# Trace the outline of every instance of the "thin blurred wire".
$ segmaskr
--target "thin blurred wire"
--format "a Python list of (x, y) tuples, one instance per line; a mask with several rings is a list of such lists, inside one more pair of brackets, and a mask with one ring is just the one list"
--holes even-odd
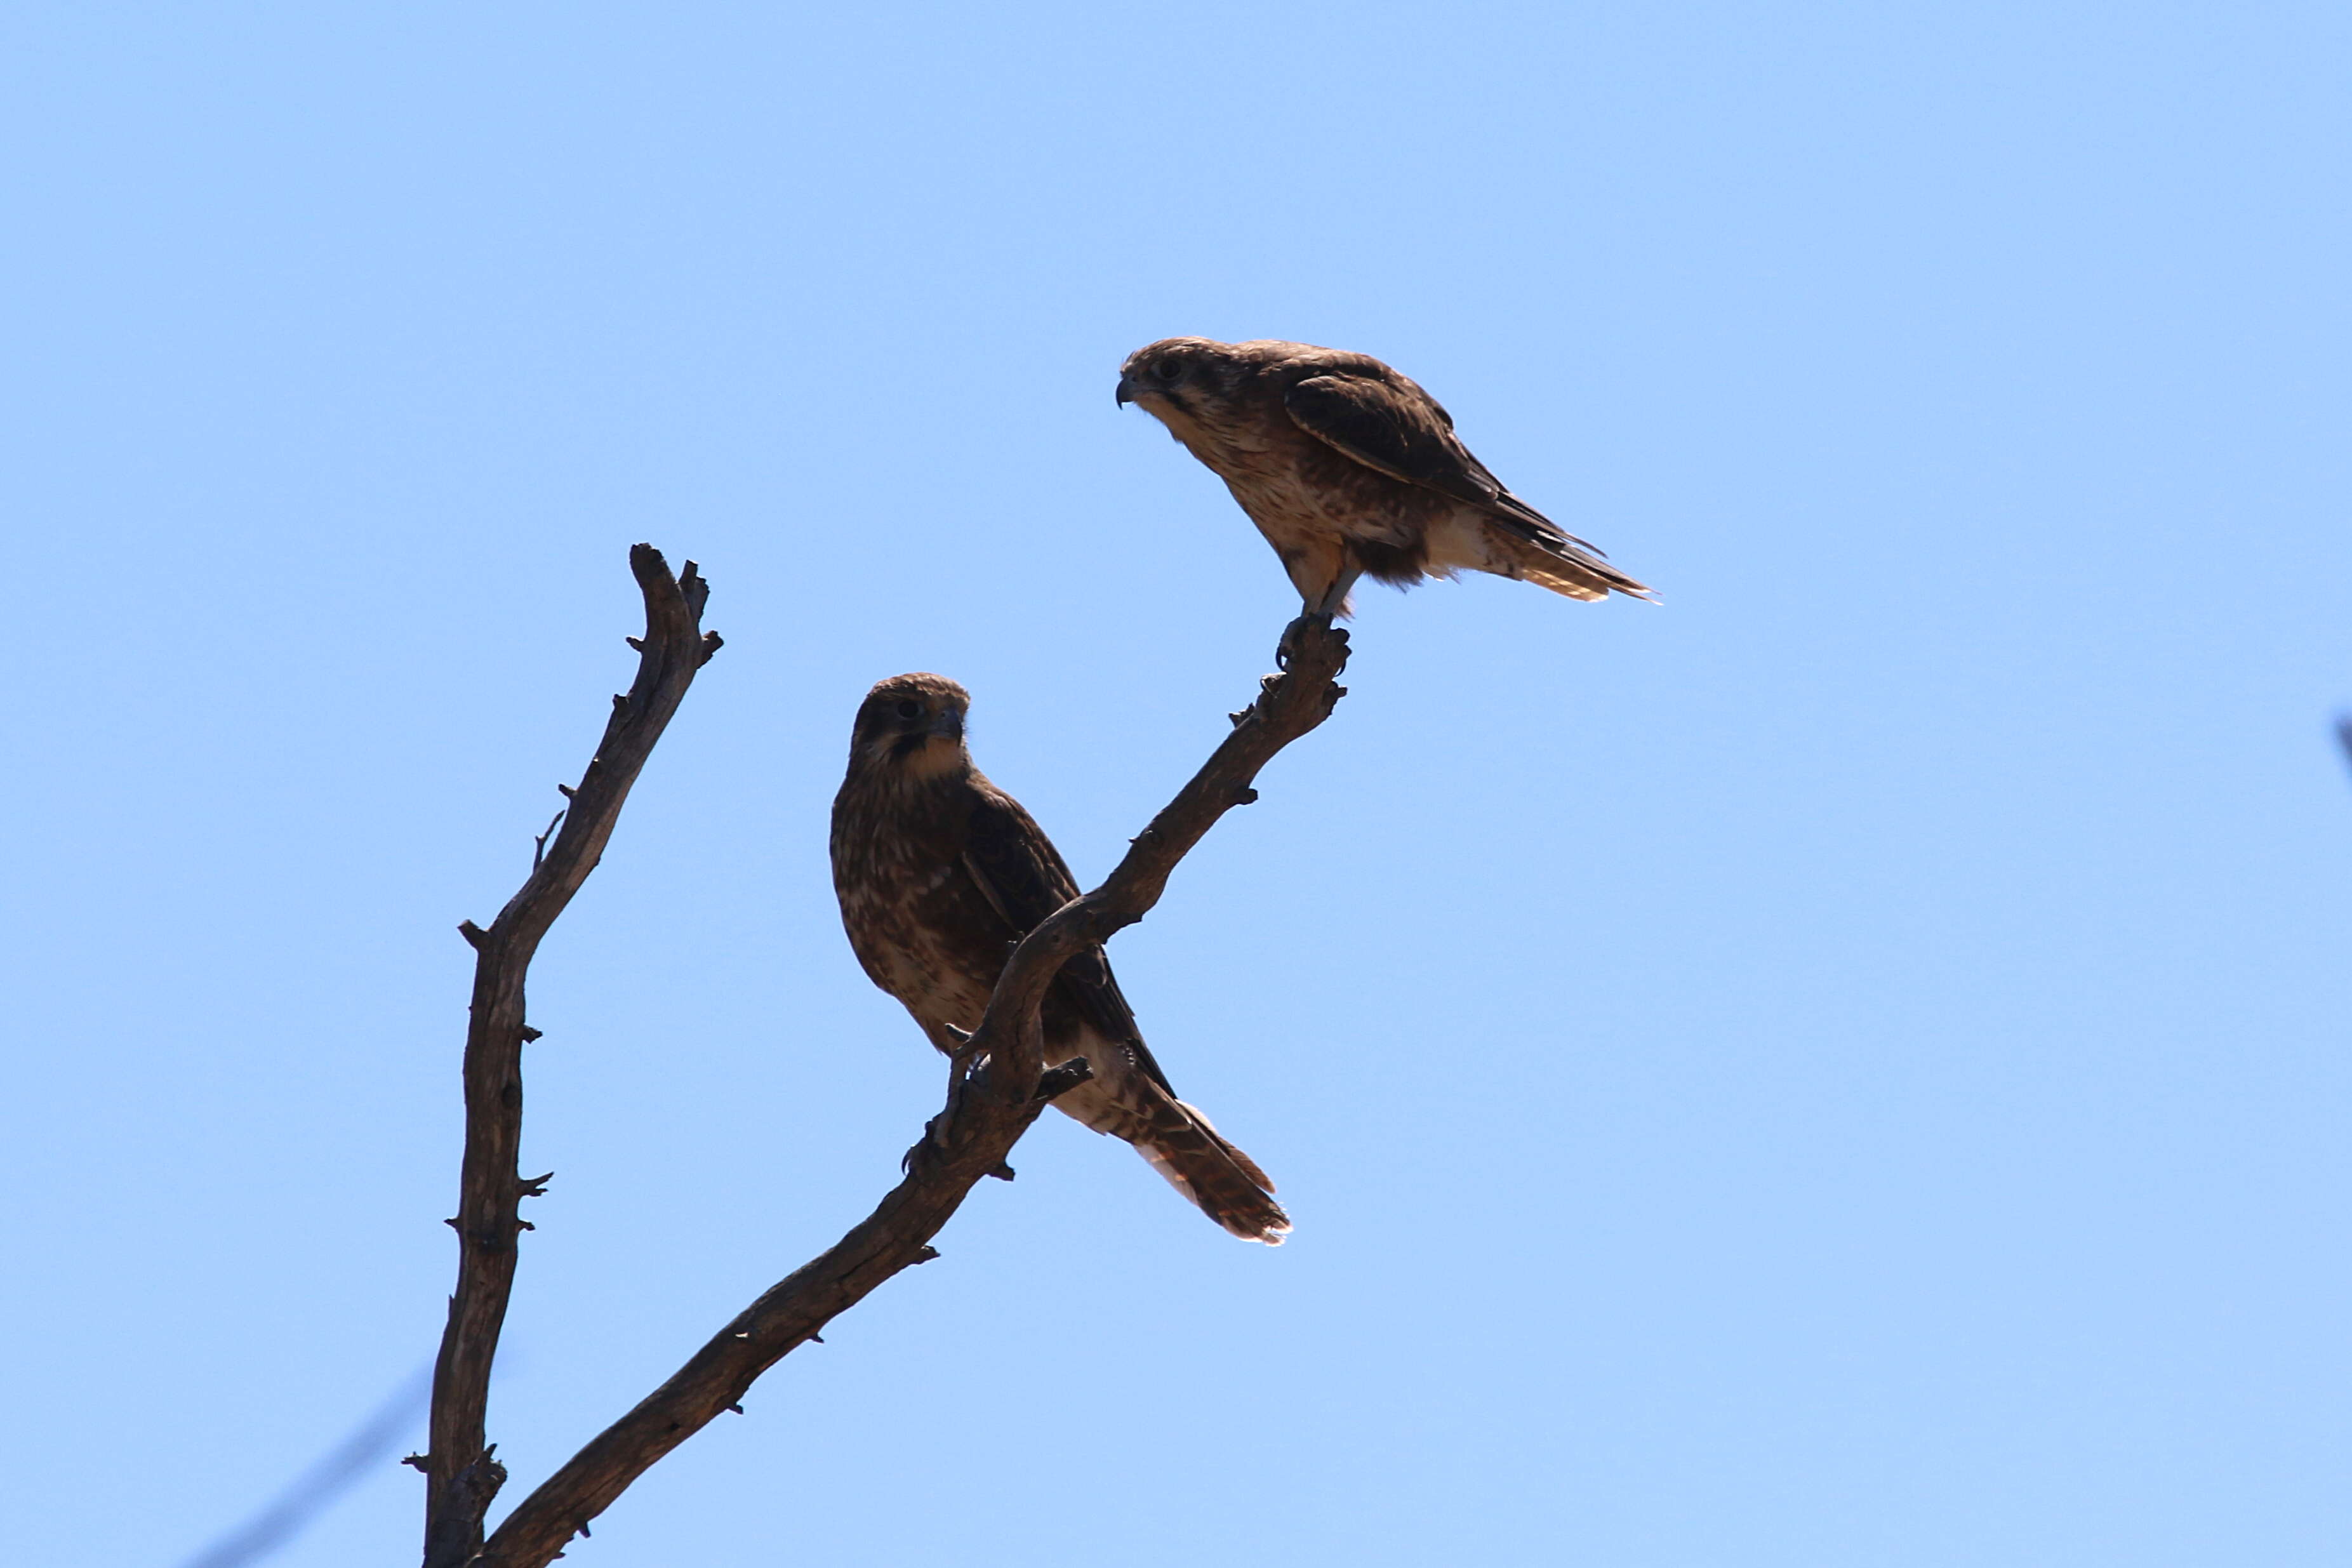
[(261, 1562), (295, 1540), (316, 1518), (391, 1454), (422, 1420), (430, 1389), (432, 1370), (429, 1363), (406, 1377), (394, 1393), (351, 1434), (300, 1475), (268, 1505), (184, 1563), (182, 1568), (244, 1568)]
[(2337, 714), (2335, 727), (2337, 739), (2348, 763), (2352, 763), (2352, 710)]

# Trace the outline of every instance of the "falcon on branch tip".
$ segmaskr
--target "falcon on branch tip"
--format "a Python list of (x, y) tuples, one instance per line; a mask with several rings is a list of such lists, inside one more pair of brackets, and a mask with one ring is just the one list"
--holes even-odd
[(1564, 531), (1503, 486), (1456, 437), (1447, 411), (1411, 379), (1370, 356), (1276, 340), (1230, 343), (1178, 336), (1139, 349), (1122, 365), (1117, 402), (1139, 404), (1222, 479), (1280, 557), (1309, 615), (1349, 615), (1349, 590), (1362, 574), (1399, 587), (1469, 570), (1527, 580), (1575, 599), (1600, 600), (1612, 591), (1655, 602), (1652, 590), (1609, 563), (1597, 548)]
[[(904, 1005), (937, 1048), (960, 1061), (1015, 942), (1080, 892), (1066, 863), (1029, 814), (975, 768), (963, 738), (970, 695), (956, 681), (919, 672), (885, 679), (869, 691), (856, 717), (848, 770), (832, 811), (831, 859), (844, 925), (856, 955), (873, 983)], [(1053, 1102), (1091, 1130), (1124, 1139), (1211, 1219), (1242, 1238), (1277, 1245), (1291, 1226), (1266, 1175), (1196, 1109), (1179, 1100), (1145, 1043), (1099, 946), (1071, 958), (1046, 994), (1040, 1012), (1047, 1065), (1085, 1056), (1093, 1076)]]

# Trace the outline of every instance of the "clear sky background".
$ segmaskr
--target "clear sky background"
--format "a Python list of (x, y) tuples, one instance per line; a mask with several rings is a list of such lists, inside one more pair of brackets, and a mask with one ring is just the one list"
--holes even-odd
[[(16, 4), (1, 21), (0, 479), (15, 587), (6, 767), (5, 1533), (16, 1562), (180, 1563), (332, 1447), (432, 1352), (451, 1280), (467, 919), (495, 914), (632, 670), (631, 541), (702, 562), (727, 648), (703, 674), (534, 975), (525, 1168), (558, 1173), (532, 1215), (492, 1423), (514, 1500), (885, 1191), (942, 1087), (933, 1054), (849, 956), (825, 869), (825, 816), (865, 686), (927, 668), (972, 688), (975, 753), (1092, 879), (1226, 731), (1296, 605), (1275, 560), (1211, 475), (1111, 392), (1122, 355), (1161, 334), (1291, 337), (1379, 353), (1429, 386), (1507, 482), (1664, 595), (1589, 607), (1498, 580), (1362, 594), (1349, 699), (1200, 849), (1113, 959), (1171, 1076), (1280, 1180), (1298, 1233), (1274, 1252), (1223, 1237), (1119, 1146), (1049, 1119), (941, 1237), (942, 1261), (895, 1280), (627, 1494), (567, 1562), (621, 1566), (1588, 1563), (1611, 1568), (2334, 1564), (2352, 1551), (2346, 1201), (2352, 795), (2327, 721), (2352, 695), (2352, 530), (2347, 527), (2347, 16), (2340, 5), (2032, 5), (911, 6)], [(415, 1561), (421, 1483), (386, 1463), (279, 1561), (303, 1568)]]

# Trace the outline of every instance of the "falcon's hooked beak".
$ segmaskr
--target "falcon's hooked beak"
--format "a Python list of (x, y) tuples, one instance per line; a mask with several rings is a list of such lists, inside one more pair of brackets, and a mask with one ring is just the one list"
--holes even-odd
[(894, 767), (900, 771), (900, 776), (914, 780), (928, 780), (956, 772), (969, 765), (963, 745), (964, 729), (962, 715), (950, 707), (944, 707), (927, 721), (900, 731), (895, 741), (888, 742), (888, 755)]
[(1153, 384), (1147, 379), (1132, 377), (1122, 374), (1116, 391), (1116, 404), (1122, 408), (1129, 405), (1140, 406), (1163, 423), (1167, 423), (1171, 411), (1181, 415), (1189, 412), (1171, 388)]

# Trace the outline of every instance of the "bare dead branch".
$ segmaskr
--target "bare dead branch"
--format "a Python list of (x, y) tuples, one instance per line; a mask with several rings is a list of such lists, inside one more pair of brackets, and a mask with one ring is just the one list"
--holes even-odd
[(910, 1154), (907, 1177), (835, 1245), (768, 1290), (696, 1352), (675, 1375), (585, 1447), (523, 1501), (489, 1538), (478, 1568), (542, 1568), (647, 1468), (720, 1414), (734, 1410), (760, 1375), (896, 1273), (940, 1256), (929, 1244), (979, 1181), (1003, 1169), (1011, 1149), (1054, 1096), (1086, 1080), (1084, 1058), (1045, 1070), (1038, 1009), (1053, 978), (1072, 956), (1142, 918), (1158, 902), (1175, 867), (1227, 810), (1254, 797), (1254, 777), (1278, 752), (1321, 723), (1345, 689), (1333, 683), (1347, 659), (1347, 635), (1319, 617), (1297, 622), (1286, 635), (1286, 673), (1272, 677), (1202, 768), (1142, 832), (1102, 886), (1075, 900), (1028, 934), (1011, 956), (972, 1041), (982, 1062)]
[(425, 1568), (459, 1568), (479, 1551), (486, 1511), (506, 1476), (486, 1440), (487, 1392), (516, 1268), (520, 1200), (543, 1183), (520, 1178), (517, 1163), (522, 1115), (521, 1048), (538, 1035), (525, 1021), (525, 976), (539, 942), (598, 863), (631, 788), (697, 671), (720, 647), (720, 637), (699, 628), (709, 589), (691, 561), (675, 579), (661, 552), (642, 542), (630, 550), (630, 566), (644, 595), (647, 626), (635, 679), (627, 695), (618, 698), (602, 740), (578, 785), (565, 790), (567, 811), (535, 842), (532, 872), (487, 930), (466, 921), (459, 930), (478, 953), (464, 1064), (466, 1129), (458, 1215), (450, 1221), (460, 1240), (458, 1278), (434, 1374), (428, 1432)]

